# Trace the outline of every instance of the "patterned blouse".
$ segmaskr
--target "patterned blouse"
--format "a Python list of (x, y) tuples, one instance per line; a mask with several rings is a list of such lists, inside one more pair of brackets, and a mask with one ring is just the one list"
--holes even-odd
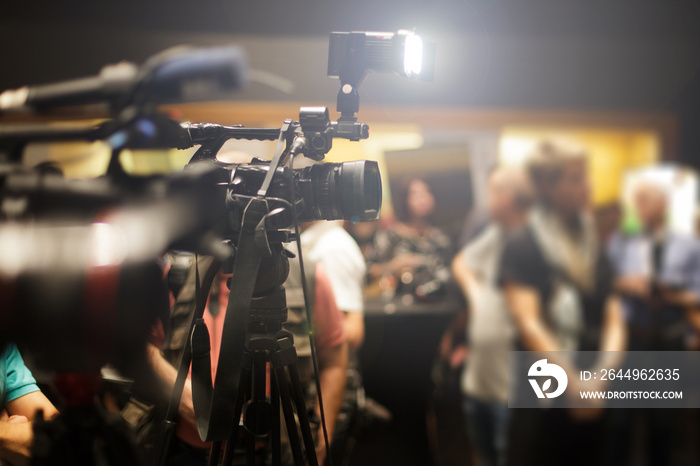
[(405, 254), (411, 254), (423, 256), (423, 261), (413, 272), (413, 282), (417, 286), (432, 280), (437, 280), (444, 284), (451, 280), (449, 265), (452, 247), (449, 237), (437, 228), (431, 227), (425, 231), (423, 235), (419, 235), (415, 230), (401, 223), (397, 223), (388, 228), (377, 232), (375, 238), (374, 249), (368, 261), (370, 264), (377, 263), (386, 263), (398, 256)]

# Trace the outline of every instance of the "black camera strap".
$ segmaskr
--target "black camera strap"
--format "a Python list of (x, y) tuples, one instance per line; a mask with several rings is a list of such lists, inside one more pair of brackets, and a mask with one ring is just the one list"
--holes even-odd
[(290, 128), (292, 124), (291, 120), (287, 119), (281, 128), (274, 155), (265, 178), (258, 192), (258, 197), (263, 197), (267, 195), (267, 192), (278, 167), (282, 161), (284, 153), (284, 145), (290, 135)]
[[(297, 209), (296, 194), (294, 190), (293, 179), (290, 179), (290, 196), (294, 218), (294, 226), (295, 240), (299, 261), (302, 289), (304, 300), (304, 308), (307, 321), (310, 326), (313, 320), (311, 309), (314, 309), (314, 299), (316, 298), (309, 294), (309, 287), (303, 259), (303, 251), (299, 226)], [(330, 440), (328, 434), (322, 390), (319, 373), (320, 375), (316, 346), (313, 336), (313, 332), (309, 332), (308, 336), (311, 352), (311, 356), (314, 374), (314, 381), (318, 399), (322, 432), (323, 432), (323, 439), (328, 456), (328, 463), (333, 466), (333, 460), (330, 454)], [(312, 285), (311, 290), (315, 290), (315, 269), (310, 276), (312, 279)], [(292, 176), (293, 161), (294, 155), (289, 159), (290, 177)]]
[(239, 419), (233, 419), (244, 353), (250, 305), (252, 299), (261, 258), (264, 253), (255, 242), (255, 232), (258, 225), (264, 218), (267, 213), (267, 204), (264, 200), (256, 198), (250, 201), (243, 215), (243, 222), (233, 270), (233, 276), (223, 329), (215, 382), (212, 387), (211, 362), (209, 343), (209, 334), (202, 319), (196, 323), (191, 336), (192, 346), (192, 390), (198, 431), (201, 438), (206, 441), (225, 441), (230, 435)]
[[(160, 466), (164, 466), (167, 462), (170, 449), (176, 430), (178, 413), (185, 383), (189, 372), (191, 361), (191, 342), (188, 337), (182, 350), (177, 374), (164, 420), (161, 425), (161, 430), (156, 445), (154, 464)], [(194, 263), (195, 269), (195, 307), (192, 311), (188, 328), (191, 331), (198, 320), (202, 317), (207, 300), (208, 292), (222, 263), (215, 258), (202, 260), (199, 256), (195, 255)], [(199, 267), (201, 261), (207, 264), (204, 276), (200, 279)]]

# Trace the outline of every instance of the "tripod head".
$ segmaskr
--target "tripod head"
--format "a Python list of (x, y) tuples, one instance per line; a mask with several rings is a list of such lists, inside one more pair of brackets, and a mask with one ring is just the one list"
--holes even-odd
[[(280, 240), (270, 245), (270, 255), (261, 258), (258, 273), (256, 277), (249, 313), (249, 325), (247, 329), (249, 333), (268, 333), (273, 335), (281, 329), (283, 324), (287, 319), (287, 308), (285, 294), (283, 286), (289, 275), (290, 269), (289, 258), (295, 256), (284, 247)], [(222, 268), (223, 274), (231, 274), (233, 270), (233, 260), (223, 262)], [(279, 237), (278, 232), (274, 230), (264, 233)], [(233, 277), (227, 279), (227, 287), (231, 289)]]

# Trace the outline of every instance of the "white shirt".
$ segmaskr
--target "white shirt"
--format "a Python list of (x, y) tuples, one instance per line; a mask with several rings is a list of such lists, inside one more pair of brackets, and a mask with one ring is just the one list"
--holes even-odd
[(485, 402), (494, 402), (507, 403), (508, 389), (508, 352), (514, 348), (515, 328), (509, 314), (503, 293), (496, 285), (500, 260), (505, 242), (505, 235), (499, 227), (492, 225), (479, 235), (463, 249), (464, 264), (475, 278), (475, 284), (469, 296), (471, 315), (468, 327), (470, 346), (470, 355), (462, 376), (461, 386), (464, 393)]
[(363, 287), (366, 270), (365, 260), (359, 247), (355, 241), (343, 227), (341, 221), (319, 221), (301, 233), (300, 239), (305, 257), (313, 261), (322, 263), (331, 284), (338, 308), (346, 312), (362, 312), (364, 307), (363, 292)]

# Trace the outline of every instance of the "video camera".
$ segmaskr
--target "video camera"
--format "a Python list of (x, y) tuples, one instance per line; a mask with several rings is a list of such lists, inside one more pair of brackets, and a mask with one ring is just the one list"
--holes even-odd
[[(271, 161), (256, 159), (247, 164), (225, 164), (215, 159), (216, 153), (228, 138), (247, 139), (264, 139), (273, 140), (273, 136), (287, 140), (289, 155), (302, 154), (316, 161), (321, 161), (332, 146), (332, 139), (341, 137), (352, 140), (366, 139), (369, 135), (367, 124), (353, 123), (343, 126), (329, 120), (328, 108), (319, 107), (301, 107), (299, 122), (286, 122), (280, 134), (275, 130), (226, 127), (211, 124), (197, 125), (183, 124), (192, 143), (202, 142), (201, 146), (191, 159), (189, 167), (204, 163), (219, 167), (221, 171), (221, 184), (227, 184), (226, 202), (235, 229), (249, 198), (257, 195), (271, 169)], [(357, 161), (353, 162), (314, 164), (301, 169), (292, 169), (278, 164), (273, 173), (267, 194), (274, 208), (284, 208), (294, 201), (297, 220), (301, 222), (320, 220), (331, 220), (370, 221), (378, 219), (381, 205), (381, 181), (377, 162), (372, 161)]]

